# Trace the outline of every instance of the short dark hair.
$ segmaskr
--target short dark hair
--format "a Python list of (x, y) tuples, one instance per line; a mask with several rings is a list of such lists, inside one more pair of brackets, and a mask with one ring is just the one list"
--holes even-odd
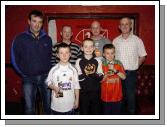
[(132, 20), (130, 19), (133, 19), (129, 16), (124, 16), (119, 19), (121, 20), (125, 18)]
[(57, 50), (56, 52), (59, 53), (60, 48), (69, 48), (69, 50), (71, 50), (69, 45), (65, 43), (61, 42), (59, 45), (58, 43)]
[(128, 16), (123, 16), (125, 17), (121, 17), (120, 21), (122, 21), (122, 19), (127, 19), (131, 22), (129, 23), (133, 23), (131, 21), (132, 18)]
[(68, 25), (63, 25), (62, 28), (63, 31), (64, 27), (69, 27), (72, 31), (72, 26)]
[(29, 13), (28, 18), (30, 21), (31, 19), (32, 14), (33, 15), (37, 17), (41, 17), (39, 18), (43, 19), (44, 22), (44, 15), (41, 11), (37, 10), (33, 10)]
[(115, 46), (112, 44), (105, 44), (103, 47), (103, 52), (104, 54), (104, 50), (107, 49), (115, 49)]

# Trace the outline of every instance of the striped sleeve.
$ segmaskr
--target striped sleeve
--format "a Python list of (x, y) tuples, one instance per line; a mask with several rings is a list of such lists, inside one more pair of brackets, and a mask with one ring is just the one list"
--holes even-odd
[(70, 63), (74, 65), (75, 65), (77, 59), (81, 57), (82, 53), (80, 48), (79, 45), (73, 42), (70, 44), (71, 53), (70, 62)]
[(53, 46), (52, 49), (51, 63), (52, 67), (53, 66), (59, 62), (59, 58), (57, 56), (57, 48), (58, 44), (57, 44)]

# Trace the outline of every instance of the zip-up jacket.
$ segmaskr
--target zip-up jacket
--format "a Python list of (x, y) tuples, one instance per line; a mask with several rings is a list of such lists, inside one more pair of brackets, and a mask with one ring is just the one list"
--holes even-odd
[(11, 62), (14, 67), (18, 73), (19, 73), (23, 76), (24, 75), (31, 76), (35, 76), (43, 74), (48, 74), (49, 71), (51, 67), (51, 61), (50, 63), (51, 58), (52, 48), (52, 41), (50, 37), (42, 30), (40, 32), (38, 37), (36, 37), (30, 32), (32, 31), (28, 30), (19, 35), (15, 38), (12, 44), (11, 51)]

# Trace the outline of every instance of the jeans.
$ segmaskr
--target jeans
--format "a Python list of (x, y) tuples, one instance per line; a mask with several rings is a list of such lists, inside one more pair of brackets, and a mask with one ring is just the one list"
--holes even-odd
[(104, 115), (120, 115), (121, 113), (121, 101), (117, 101), (119, 102), (102, 102), (103, 112)]
[(45, 79), (47, 78), (47, 74), (42, 74), (44, 75), (32, 76), (24, 76), (23, 79), (23, 94), (25, 102), (25, 106), (24, 111), (25, 109), (25, 114), (30, 115), (34, 115), (35, 113), (35, 106), (37, 90), (39, 90), (40, 95), (42, 100), (42, 103), (44, 114), (50, 114), (50, 109), (51, 97), (51, 93), (50, 89), (48, 89), (47, 85), (45, 83)]
[(51, 109), (51, 115), (74, 115), (75, 113), (74, 109), (71, 110), (67, 112), (58, 112)]
[[(137, 79), (137, 75), (136, 71), (127, 71), (126, 69), (125, 73), (126, 71), (126, 79), (122, 81), (123, 95), (123, 114), (125, 114), (134, 115), (136, 110), (135, 104), (136, 98), (135, 100), (136, 96), (135, 98), (136, 87)], [(127, 109), (125, 108), (127, 107)], [(127, 106), (126, 105), (127, 103)], [(127, 111), (129, 112), (126, 112)]]

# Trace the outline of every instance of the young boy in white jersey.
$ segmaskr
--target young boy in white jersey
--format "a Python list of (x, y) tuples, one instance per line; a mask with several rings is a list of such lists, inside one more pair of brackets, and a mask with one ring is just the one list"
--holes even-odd
[(77, 70), (69, 63), (69, 59), (71, 54), (70, 49), (70, 48), (67, 44), (63, 43), (59, 45), (57, 51), (57, 56), (59, 57), (60, 61), (60, 62), (53, 67), (50, 71), (48, 76), (46, 82), (49, 88), (52, 89), (51, 108), (51, 114), (56, 115), (70, 115), (74, 114), (74, 109), (78, 108), (79, 102), (79, 92), (80, 86), (79, 86)]

